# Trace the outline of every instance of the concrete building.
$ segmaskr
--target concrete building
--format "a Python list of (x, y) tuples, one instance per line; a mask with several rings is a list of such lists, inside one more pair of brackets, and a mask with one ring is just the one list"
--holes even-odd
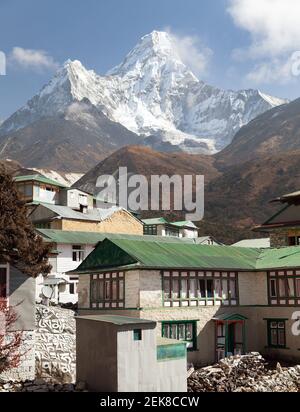
[(186, 343), (188, 350), (188, 361), (197, 364), (210, 364), (219, 359), (232, 354), (244, 353), (248, 351), (258, 351), (268, 356), (299, 361), (300, 340), (295, 332), (296, 322), (295, 313), (299, 315), (300, 297), (300, 261), (299, 248), (269, 249), (254, 249), (246, 248), (205, 246), (163, 238), (158, 241), (154, 238), (141, 240), (107, 239), (100, 243), (97, 247), (75, 272), (79, 277), (79, 313), (85, 316), (99, 314), (115, 314), (157, 321), (158, 336), (178, 339)]
[(166, 219), (162, 218), (155, 218), (151, 219), (143, 219), (144, 227), (144, 235), (161, 236), (166, 236), (184, 238), (189, 238), (193, 239), (198, 238), (198, 227), (192, 222), (186, 221), (169, 223)]
[(281, 205), (281, 209), (263, 224), (254, 228), (254, 231), (258, 232), (267, 233), (270, 237), (271, 247), (278, 248), (276, 247), (296, 246), (300, 246), (300, 192), (290, 193), (272, 201), (272, 203), (279, 204)]
[(89, 255), (94, 249), (97, 244), (102, 241), (108, 236), (112, 238), (123, 238), (124, 236), (129, 239), (138, 239), (142, 237), (140, 236), (91, 232), (66, 231), (47, 229), (36, 229), (37, 234), (41, 236), (45, 242), (53, 243), (53, 251), (49, 259), (52, 269), (51, 273), (46, 278), (41, 275), (36, 279), (36, 298), (37, 302), (44, 301), (43, 291), (45, 287), (52, 289), (51, 302), (58, 304), (77, 304), (78, 300), (78, 275), (69, 275), (68, 272), (76, 269)]
[(94, 201), (93, 196), (77, 189), (68, 187), (54, 180), (48, 178), (39, 174), (35, 175), (17, 176), (14, 180), (21, 195), (23, 200), (27, 203), (29, 207), (43, 203), (53, 205), (59, 205), (68, 207), (74, 210), (83, 211), (87, 209), (94, 209)]
[(109, 316), (82, 316), (76, 318), (77, 341), (76, 348), (77, 380), (86, 382), (89, 389), (96, 392), (187, 392), (186, 347), (184, 343), (174, 340), (158, 338), (156, 331), (156, 322), (137, 318), (111, 315)]
[(1, 263), (0, 266), (0, 299), (1, 305), (11, 306), (17, 315), (17, 320), (9, 332), (19, 331), (23, 331), (23, 342), (20, 348), (20, 353), (25, 354), (21, 357), (19, 367), (0, 375), (0, 379), (22, 381), (35, 378), (35, 353), (34, 349), (35, 335), (35, 280), (27, 275), (22, 273), (16, 268), (8, 264)]

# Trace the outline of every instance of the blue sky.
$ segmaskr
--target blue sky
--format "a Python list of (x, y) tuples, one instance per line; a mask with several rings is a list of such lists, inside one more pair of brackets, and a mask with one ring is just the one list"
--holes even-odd
[(69, 58), (78, 59), (87, 67), (101, 74), (119, 63), (142, 36), (154, 30), (169, 30), (180, 38), (190, 37), (201, 52), (201, 47), (210, 50), (206, 71), (197, 75), (204, 80), (219, 87), (236, 89), (253, 87), (280, 97), (296, 98), (300, 96), (300, 77), (291, 74), (292, 54), (300, 49), (300, 32), (298, 18), (300, 13), (299, 0), (119, 0), (42, 0), (0, 0), (0, 49), (7, 55), (7, 76), (0, 76), (0, 119), (6, 118), (33, 96), (52, 76), (57, 66)]

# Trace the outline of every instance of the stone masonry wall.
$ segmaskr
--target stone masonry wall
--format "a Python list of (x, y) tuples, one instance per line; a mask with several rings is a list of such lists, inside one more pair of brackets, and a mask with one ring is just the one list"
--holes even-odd
[(80, 221), (62, 220), (62, 225), (61, 230), (70, 231), (81, 231), (92, 232), (109, 233), (126, 234), (139, 235), (143, 235), (143, 224), (133, 217), (128, 213), (124, 211), (120, 211), (115, 213), (112, 217), (105, 220), (99, 223), (95, 222), (84, 221)]
[(50, 378), (56, 380), (61, 383), (71, 383), (75, 381), (76, 365), (76, 329), (74, 316), (74, 312), (56, 307), (48, 307), (37, 304), (36, 317), (36, 322), (37, 326), (36, 335), (36, 369), (37, 377), (42, 378)]
[(286, 230), (280, 230), (273, 232), (270, 234), (270, 238), (271, 248), (279, 248), (289, 246), (288, 241), (288, 230), (284, 229)]
[(28, 380), (31, 380), (35, 378), (35, 331), (28, 331), (23, 333), (23, 342), (20, 348), (20, 353), (25, 355), (21, 356), (20, 365), (16, 368), (8, 371), (0, 375), (0, 382), (6, 382), (10, 381), (21, 382)]

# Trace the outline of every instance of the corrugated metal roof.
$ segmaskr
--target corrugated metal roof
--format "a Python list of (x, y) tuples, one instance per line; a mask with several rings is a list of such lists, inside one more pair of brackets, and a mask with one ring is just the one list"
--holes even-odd
[(155, 225), (164, 224), (168, 224), (167, 220), (163, 218), (153, 218), (151, 219), (143, 219), (142, 222), (146, 225)]
[(107, 239), (101, 243), (97, 247), (77, 269), (78, 273), (111, 267), (119, 267), (129, 265), (137, 265), (142, 267), (155, 268), (188, 268), (244, 270), (255, 269), (255, 264), (260, 252), (258, 249), (241, 249), (233, 247), (226, 247), (199, 245), (190, 243), (183, 243), (151, 242), (144, 240), (112, 239)]
[(36, 174), (36, 175), (17, 176), (14, 178), (15, 182), (27, 182), (34, 181), (51, 185), (63, 188), (64, 188), (68, 187), (62, 184), (57, 181), (53, 180), (41, 175)]
[(172, 226), (181, 227), (181, 228), (186, 227), (194, 229), (198, 229), (198, 228), (193, 222), (189, 221), (179, 221), (181, 222), (176, 222), (170, 223)]
[(248, 318), (242, 315), (238, 314), (234, 313), (236, 314), (224, 313), (226, 314), (217, 315), (217, 316), (213, 318), (213, 320), (220, 321), (233, 321), (248, 320)]
[(246, 239), (236, 243), (231, 246), (238, 247), (257, 248), (263, 249), (268, 248), (270, 248), (270, 238), (264, 238), (260, 239)]
[(77, 231), (75, 232), (58, 230), (46, 229), (35, 229), (46, 241), (59, 244), (88, 244), (95, 245), (100, 242), (107, 238), (112, 239), (144, 240), (151, 242), (178, 243), (194, 243), (194, 239), (171, 237), (149, 236), (128, 235), (104, 233), (82, 232)]
[(42, 206), (58, 215), (60, 217), (65, 219), (78, 220), (91, 221), (95, 222), (103, 221), (109, 218), (114, 214), (122, 210), (121, 208), (115, 207), (108, 209), (97, 209), (89, 210), (85, 213), (78, 212), (66, 206), (47, 204), (42, 204), (41, 202), (41, 206)]
[(75, 319), (92, 320), (90, 321), (109, 323), (119, 326), (143, 325), (155, 325), (155, 321), (148, 320), (137, 318), (133, 318), (124, 316), (110, 315), (92, 315), (88, 316), (79, 316)]
[(268, 249), (262, 250), (259, 257), (256, 262), (256, 270), (265, 269), (277, 269), (292, 268), (296, 268), (300, 267), (300, 247), (286, 247), (288, 248), (274, 249)]
[(78, 273), (90, 273), (111, 268), (140, 267), (158, 269), (164, 268), (171, 269), (233, 270), (239, 270), (250, 271), (300, 267), (300, 247), (277, 249), (269, 249), (241, 248), (229, 246), (210, 246), (187, 243), (173, 243), (126, 239), (107, 239), (99, 244), (96, 248), (79, 267), (76, 271)]

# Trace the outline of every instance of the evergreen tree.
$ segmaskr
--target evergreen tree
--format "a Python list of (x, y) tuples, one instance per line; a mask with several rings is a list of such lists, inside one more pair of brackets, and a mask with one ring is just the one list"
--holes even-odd
[(7, 171), (4, 166), (0, 166), (0, 262), (7, 262), (29, 276), (36, 277), (40, 274), (46, 275), (50, 272), (51, 268), (48, 262), (48, 256), (52, 249), (52, 245), (44, 242), (42, 238), (37, 235), (32, 224), (28, 218), (25, 204), (22, 200), (11, 175)]

